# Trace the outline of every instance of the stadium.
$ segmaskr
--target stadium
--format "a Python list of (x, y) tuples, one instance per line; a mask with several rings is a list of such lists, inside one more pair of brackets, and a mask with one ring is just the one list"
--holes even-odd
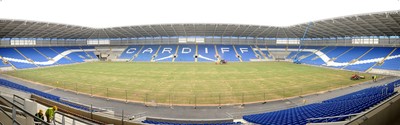
[[(390, 10), (377, 12), (359, 13), (304, 22), (288, 26), (273, 26), (252, 24), (218, 23), (163, 23), (114, 26), (99, 28), (61, 23), (16, 19), (0, 19), (0, 125), (76, 125), (112, 124), (119, 125), (154, 124), (179, 125), (232, 125), (251, 124), (274, 125), (344, 125), (375, 125), (379, 124), (390, 125), (399, 124), (400, 94), (398, 93), (400, 82), (400, 10)], [(37, 116), (38, 110), (46, 111), (44, 119)], [(54, 115), (49, 115), (48, 109), (54, 110)], [(0, 2), (0, 8), (2, 3), (7, 4), (8, 0)]]

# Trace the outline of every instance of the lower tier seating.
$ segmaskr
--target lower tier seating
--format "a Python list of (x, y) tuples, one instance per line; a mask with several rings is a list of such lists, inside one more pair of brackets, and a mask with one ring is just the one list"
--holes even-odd
[(81, 105), (79, 104), (73, 103), (62, 99), (58, 96), (57, 96), (50, 94), (34, 89), (18, 84), (13, 82), (2, 79), (0, 79), (0, 86), (1, 86), (17, 90), (32, 94), (34, 94), (53, 101), (58, 102), (65, 105), (78, 109), (84, 110), (86, 111), (90, 111), (90, 107)]
[[(342, 116), (362, 112), (371, 107), (381, 102), (386, 99), (395, 94), (394, 89), (399, 83), (400, 85), (400, 80), (398, 80), (385, 85), (373, 87), (362, 90), (345, 95), (324, 101), (320, 103), (316, 103), (283, 110), (271, 112), (243, 116), (243, 119), (250, 122), (259, 124), (268, 125), (278, 125), (289, 124), (304, 125), (310, 122), (314, 123), (327, 122), (325, 121), (331, 122), (342, 121), (349, 117), (347, 116)], [(312, 118), (317, 118), (332, 117), (335, 116), (340, 116), (335, 118), (316, 120), (308, 120)]]

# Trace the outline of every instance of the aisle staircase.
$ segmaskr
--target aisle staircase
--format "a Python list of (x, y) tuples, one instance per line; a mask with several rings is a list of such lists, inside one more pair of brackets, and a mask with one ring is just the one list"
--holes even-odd
[(152, 56), (151, 61), (151, 62), (155, 62), (155, 58), (157, 57), (158, 53), (161, 48), (161, 46), (160, 44), (155, 54)]
[(178, 55), (179, 45), (178, 45), (176, 49), (176, 51), (172, 60), (172, 62), (174, 62)]
[[(195, 55), (199, 56), (198, 55), (198, 45), (196, 43), (196, 50)], [(195, 62), (198, 62), (198, 58), (195, 58)]]
[(376, 63), (367, 70), (365, 71), (367, 72), (371, 71), (373, 68), (374, 67), (377, 65), (382, 65), (386, 59), (394, 53), (398, 48), (394, 48), (387, 56), (380, 61)]
[[(302, 59), (308, 58), (308, 57), (313, 55), (318, 51), (320, 51), (326, 48), (327, 47), (324, 47), (318, 50), (313, 51), (311, 54), (305, 55), (301, 57), (299, 57), (300, 62)], [(318, 57), (318, 56), (317, 55), (317, 57)]]
[(234, 50), (236, 54), (236, 57), (240, 60), (238, 61), (243, 62), (241, 56), (237, 51), (235, 47), (235, 45), (232, 45)]
[[(214, 48), (217, 56), (218, 55), (219, 55), (217, 48), (216, 44), (215, 46), (214, 44)], [(219, 58), (216, 57), (218, 62), (220, 61), (220, 56), (217, 57)]]
[(39, 66), (36, 64), (35, 64), (33, 60), (27, 57), (18, 50), (19, 49), (13, 48), (14, 50), (22, 56), (28, 61), (32, 64), (36, 66), (37, 67), (41, 67)]
[(332, 57), (330, 61), (334, 61), (338, 58), (345, 54), (355, 48), (353, 47), (349, 49), (336, 57)]
[(131, 62), (139, 55), (137, 54), (141, 54), (140, 53), (144, 47), (145, 46), (142, 46), (137, 53), (133, 55), (131, 59), (128, 61)]
[(268, 59), (266, 56), (256, 44), (255, 46), (261, 55), (263, 57), (265, 58), (263, 59)]

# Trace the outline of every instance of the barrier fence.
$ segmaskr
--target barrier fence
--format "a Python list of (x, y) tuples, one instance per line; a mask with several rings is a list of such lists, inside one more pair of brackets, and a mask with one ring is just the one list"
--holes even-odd
[(63, 83), (54, 83), (50, 84), (50, 85), (66, 91), (70, 91), (79, 94), (86, 94), (91, 96), (102, 97), (106, 99), (115, 99), (128, 102), (133, 102), (142, 103), (146, 105), (152, 106), (159, 105), (200, 105), (214, 105), (214, 106), (218, 105), (243, 104), (255, 102), (264, 102), (272, 100), (282, 99), (287, 98), (303, 95), (340, 87), (344, 87), (344, 85), (334, 84), (316, 86), (313, 88), (300, 88), (290, 87), (278, 89), (273, 89), (262, 91), (257, 91), (245, 92), (241, 91), (235, 92), (212, 92), (194, 91), (190, 92), (180, 91), (146, 91), (142, 90), (140, 91), (128, 90), (110, 87), (102, 87), (98, 86), (75, 83)]
[[(163, 90), (156, 90), (151, 88), (139, 89), (126, 89), (113, 87), (113, 85), (108, 85), (106, 86), (94, 84), (89, 84), (84, 81), (78, 82), (68, 79), (67, 76), (58, 75), (54, 77), (49, 73), (45, 80), (40, 77), (36, 77), (35, 75), (36, 70), (30, 70), (30, 72), (20, 72), (17, 76), (23, 79), (28, 79), (32, 81), (39, 81), (44, 84), (64, 90), (73, 92), (79, 94), (86, 94), (91, 96), (102, 97), (106, 99), (117, 99), (122, 101), (131, 102), (142, 103), (146, 105), (179, 105), (200, 106), (204, 105), (206, 106), (210, 105), (215, 106), (239, 104), (239, 105), (248, 103), (259, 102), (264, 102), (272, 100), (276, 100), (299, 96), (348, 86), (352, 84), (357, 84), (357, 82), (349, 83), (333, 82), (327, 82), (323, 84), (314, 84), (285, 86), (279, 85), (263, 89), (257, 88), (253, 91), (241, 91), (243, 90), (236, 91), (231, 88), (221, 88), (221, 91), (201, 91), (202, 89), (197, 90), (193, 89), (185, 91), (181, 89), (178, 91), (169, 89)], [(56, 71), (63, 72), (62, 70), (54, 69)], [(12, 75), (13, 72), (9, 73)]]

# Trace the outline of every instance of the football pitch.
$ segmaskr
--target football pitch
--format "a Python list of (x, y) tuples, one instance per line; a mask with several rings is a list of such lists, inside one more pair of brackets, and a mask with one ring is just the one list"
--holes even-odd
[(70, 91), (108, 98), (118, 99), (149, 104), (188, 105), (202, 105), (237, 104), (285, 98), (314, 93), (351, 85), (370, 80), (370, 75), (362, 73), (367, 79), (357, 81), (353, 81), (349, 79), (353, 72), (316, 67), (304, 65), (293, 64), (288, 62), (263, 62), (231, 63), (224, 65), (217, 65), (213, 63), (154, 63), (102, 62), (92, 62), (79, 64), (15, 71), (4, 73), (9, 75)]

